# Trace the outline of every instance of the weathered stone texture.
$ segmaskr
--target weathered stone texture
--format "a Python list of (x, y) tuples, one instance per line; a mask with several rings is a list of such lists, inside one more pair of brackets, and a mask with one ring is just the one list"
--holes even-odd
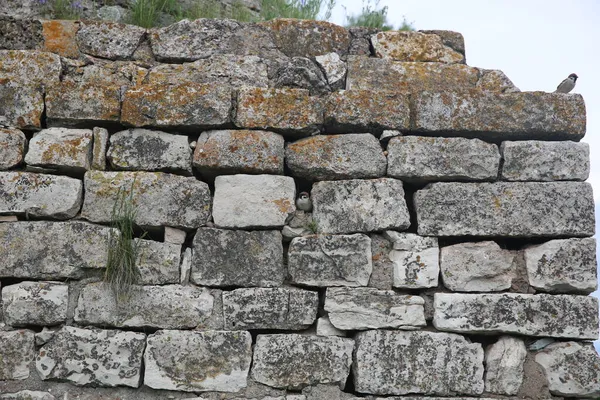
[(38, 391), (23, 390), (21, 391), (12, 393), (4, 394), (0, 394), (0, 399), (5, 400), (56, 400), (56, 398), (48, 392)]
[(520, 92), (519, 88), (517, 88), (514, 84), (502, 71), (498, 70), (492, 70), (480, 69), (481, 76), (477, 84), (477, 88), (486, 91), (496, 92), (503, 93), (509, 93)]
[(367, 180), (325, 181), (314, 184), (311, 193), (313, 204), (313, 217), (317, 222), (319, 232), (328, 233), (345, 233), (379, 231), (387, 229), (404, 230), (410, 226), (409, 214), (404, 197), (402, 182), (398, 180), (386, 178)]
[(329, 87), (333, 90), (343, 89), (345, 86), (345, 80), (347, 69), (346, 64), (336, 52), (320, 55), (315, 57), (315, 61), (324, 73)]
[(56, 54), (62, 57), (77, 58), (80, 56), (79, 47), (76, 40), (76, 36), (81, 24), (80, 21), (62, 20), (44, 20), (40, 21), (42, 25), (43, 45), (43, 50)]
[(485, 363), (486, 367), (485, 386), (485, 390), (490, 393), (507, 395), (516, 396), (523, 381), (524, 364), (527, 352), (524, 342), (521, 340), (507, 336), (503, 336), (495, 343), (488, 347), (485, 351)]
[(425, 301), (420, 297), (408, 295), (399, 295), (392, 291), (383, 291), (372, 288), (328, 288), (324, 308), (328, 313), (329, 319), (336, 328), (343, 330), (360, 330), (385, 328), (404, 329), (416, 329), (426, 325), (423, 306)]
[(564, 338), (587, 339), (598, 339), (598, 298), (583, 296), (538, 294), (534, 295), (509, 293), (495, 294), (458, 294), (436, 293), (434, 297), (434, 317), (433, 324), (438, 330), (468, 333), (512, 333), (533, 336)]
[(368, 286), (382, 290), (391, 290), (393, 286), (394, 264), (389, 255), (392, 249), (392, 242), (388, 240), (379, 234), (370, 234), (373, 270), (369, 282)]
[(223, 293), (223, 312), (225, 324), (224, 328), (229, 330), (244, 329), (279, 329), (298, 330), (308, 328), (316, 319), (319, 300), (317, 292), (293, 288), (244, 288)]
[(248, 372), (250, 368), (252, 353), (251, 347), (252, 341), (250, 333), (243, 331), (230, 332), (224, 331), (190, 331), (162, 330), (148, 336), (144, 360), (145, 365), (144, 384), (155, 389), (160, 389), (197, 392), (211, 391), (236, 392), (246, 387)]
[(388, 145), (388, 176), (408, 181), (424, 182), (435, 181), (467, 181), (494, 180), (498, 177), (500, 162), (500, 154), (496, 145), (484, 142), (478, 139), (454, 138), (434, 138), (415, 136), (392, 137)]
[[(14, 18), (8, 15), (2, 15), (0, 18), (0, 49), (19, 50), (29, 50), (36, 49), (43, 40), (42, 31), (42, 25), (39, 20)], [(14, 12), (10, 4), (6, 4), (7, 9), (0, 9), (0, 14), (6, 14)]]
[(364, 286), (368, 284), (372, 269), (371, 248), (371, 241), (369, 237), (363, 234), (355, 234), (353, 235), (317, 235), (294, 238), (290, 244), (288, 256), (288, 271), (292, 283), (311, 286)]
[(2, 287), (2, 304), (4, 316), (4, 320), (8, 325), (15, 326), (24, 326), (28, 325), (49, 326), (59, 324), (65, 322), (67, 315), (67, 306), (69, 294), (69, 290), (68, 285), (57, 282), (21, 282), (17, 284)]
[(10, 80), (5, 81), (0, 78), (0, 121), (4, 124), (21, 129), (41, 128), (41, 121), (44, 110), (44, 95), (42, 87), (34, 84), (22, 85)]
[(142, 363), (146, 335), (141, 333), (94, 329), (85, 329), (69, 326), (63, 326), (40, 350), (36, 359), (36, 368), (38, 373), (43, 380), (63, 380), (79, 386), (88, 385), (113, 387), (120, 386), (138, 387), (140, 382)]
[(284, 225), (288, 215), (296, 210), (295, 203), (295, 185), (293, 177), (270, 175), (249, 175), (240, 174), (227, 176), (218, 176), (215, 180), (215, 191), (213, 203), (213, 216), (215, 224), (220, 227), (231, 228), (280, 227)]
[(414, 198), (419, 234), (440, 236), (527, 237), (590, 236), (594, 234), (594, 207), (592, 189), (588, 183), (577, 182), (527, 183), (442, 183), (430, 184), (422, 190), (417, 191)]
[(502, 179), (510, 181), (546, 181), (569, 180), (584, 181), (588, 178), (590, 170), (590, 152), (588, 144), (568, 141), (560, 142), (528, 141), (509, 142), (505, 140), (500, 148), (504, 161), (501, 173)]
[(253, 364), (251, 374), (256, 381), (274, 387), (295, 390), (321, 383), (336, 383), (343, 387), (349, 374), (352, 361), (352, 352), (355, 340), (331, 336), (308, 336), (296, 334), (277, 335), (258, 335), (254, 349)]
[(92, 155), (93, 135), (92, 131), (87, 129), (48, 128), (39, 132), (30, 140), (27, 154), (24, 161), (29, 165), (45, 167), (70, 169), (79, 172), (83, 172), (91, 168)]
[(23, 132), (17, 129), (9, 128), (0, 128), (0, 170), (4, 170), (9, 169), (18, 165), (22, 162), (25, 152), (26, 137)]
[(438, 35), (441, 39), (443, 44), (463, 55), (463, 62), (464, 64), (465, 51), (465, 47), (464, 38), (462, 34), (458, 32), (446, 30), (420, 30), (418, 31), (427, 34), (433, 34)]
[(355, 387), (358, 392), (376, 394), (399, 394), (419, 393), (433, 395), (449, 396), (459, 394), (480, 396), (484, 389), (483, 375), (484, 371), (483, 364), (484, 353), (480, 344), (471, 342), (459, 335), (436, 332), (427, 332), (423, 331), (413, 332), (375, 330), (357, 333), (353, 367)]
[(278, 286), (282, 284), (286, 274), (283, 264), (283, 251), (281, 233), (277, 231), (255, 231), (251, 232), (236, 230), (226, 230), (210, 228), (200, 228), (194, 236), (191, 281), (199, 285), (214, 286)]
[(98, 127), (94, 127), (92, 131), (93, 133), (92, 160), (91, 168), (97, 170), (106, 170), (106, 155), (108, 146), (109, 136), (107, 129)]
[(150, 240), (136, 239), (138, 255), (136, 261), (136, 265), (140, 272), (140, 283), (146, 285), (158, 285), (174, 283), (179, 283), (180, 272), (179, 267), (181, 255), (181, 245), (167, 242), (158, 242)]
[(308, 90), (311, 95), (321, 95), (329, 93), (331, 90), (324, 73), (314, 61), (305, 57), (291, 57), (293, 58), (281, 59), (273, 62), (271, 77), (271, 86), (277, 88), (284, 88), (288, 87)]
[(60, 57), (55, 54), (40, 51), (10, 50), (0, 50), (0, 82), (9, 81), (22, 85), (27, 84), (32, 84), (36, 85), (47, 84), (58, 82), (61, 70), (61, 66)]
[(464, 55), (444, 44), (441, 37), (437, 35), (413, 31), (387, 31), (379, 32), (371, 37), (371, 42), (375, 52), (375, 56), (381, 58), (389, 58), (398, 61), (423, 62), (459, 63), (464, 61)]
[(317, 318), (316, 329), (316, 336), (336, 336), (345, 337), (345, 332), (336, 328), (331, 322), (327, 316)]
[(0, 354), (3, 354), (0, 358), (0, 380), (20, 380), (27, 379), (30, 374), (30, 365), (35, 357), (34, 338), (34, 332), (27, 330), (16, 330), (12, 331), (0, 331)]
[(77, 42), (81, 52), (97, 57), (113, 60), (129, 60), (141, 42), (146, 30), (137, 26), (111, 22), (108, 21), (86, 20), (81, 23), (81, 26), (77, 33)]
[(411, 233), (400, 233), (392, 231), (385, 231), (384, 235), (392, 244), (392, 248), (387, 255), (388, 259), (393, 263), (393, 286), (397, 288), (416, 289), (434, 287), (438, 286), (439, 269), (439, 250), (437, 238), (422, 237)]

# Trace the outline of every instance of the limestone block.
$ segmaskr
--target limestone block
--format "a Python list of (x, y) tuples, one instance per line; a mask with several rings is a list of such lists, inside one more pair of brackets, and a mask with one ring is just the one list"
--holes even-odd
[(345, 337), (345, 332), (336, 328), (331, 322), (327, 316), (317, 318), (316, 328), (316, 332), (317, 336), (336, 336)]
[(180, 277), (180, 272), (179, 267), (181, 256), (181, 245), (167, 242), (158, 242), (150, 240), (136, 239), (138, 255), (136, 261), (136, 265), (140, 272), (140, 283), (144, 285), (158, 285), (179, 283)]
[(427, 34), (433, 34), (438, 35), (441, 39), (443, 44), (448, 47), (462, 54), (464, 64), (465, 51), (465, 47), (464, 38), (462, 34), (458, 32), (446, 30), (420, 30), (418, 31)]
[(113, 60), (127, 60), (132, 58), (134, 52), (140, 44), (146, 32), (146, 29), (133, 25), (129, 25), (107, 21), (93, 20), (89, 19), (82, 22), (76, 36), (80, 51), (93, 56)]
[(333, 52), (322, 55), (316, 56), (315, 61), (324, 73), (330, 88), (333, 90), (343, 89), (345, 86), (345, 79), (347, 70), (345, 61), (341, 60), (338, 53)]
[(525, 183), (516, 182), (480, 183), (442, 183), (431, 184), (415, 193), (414, 199), (419, 234), (436, 236), (531, 237), (590, 236), (594, 234), (594, 206), (591, 184), (580, 182)]
[(21, 85), (26, 84), (40, 85), (41, 84), (51, 84), (59, 81), (61, 70), (61, 61), (58, 55), (47, 52), (32, 50), (0, 50), (0, 81), (10, 81)]
[[(42, 33), (42, 26), (39, 20), (31, 19), (26, 19), (16, 18), (9, 15), (3, 15), (0, 19), (0, 31), (3, 33), (0, 37), (0, 49), (25, 50), (36, 49), (43, 40)], [(14, 13), (10, 3), (6, 3), (7, 8), (2, 8), (2, 13), (5, 14), (7, 9)]]
[(415, 234), (390, 231), (385, 231), (384, 235), (392, 244), (392, 248), (386, 256), (393, 264), (393, 286), (397, 288), (412, 289), (416, 289), (432, 287), (436, 287), (438, 283), (439, 271), (439, 250), (437, 238), (423, 237)]
[(295, 203), (295, 185), (293, 177), (270, 175), (250, 175), (238, 174), (227, 176), (218, 176), (215, 180), (215, 190), (213, 208), (213, 218), (216, 225), (223, 228), (283, 227), (288, 216), (296, 210)]
[(321, 383), (336, 383), (343, 388), (350, 371), (350, 367), (352, 363), (352, 353), (354, 346), (354, 340), (332, 336), (308, 336), (296, 334), (276, 334), (272, 335), (258, 335), (254, 349), (253, 363), (251, 374), (256, 381), (272, 387), (294, 390)]
[(106, 170), (106, 155), (108, 146), (109, 136), (108, 131), (104, 128), (98, 127), (94, 127), (92, 131), (93, 133), (93, 146), (92, 161), (91, 168), (97, 170)]
[(34, 332), (27, 330), (16, 330), (12, 331), (0, 331), (0, 354), (2, 354), (0, 361), (0, 380), (23, 380), (28, 378), (30, 374), (30, 366), (35, 357), (34, 338)]
[(64, 323), (67, 317), (67, 307), (69, 295), (69, 289), (68, 285), (57, 282), (29, 282), (25, 281), (12, 285), (2, 287), (2, 304), (5, 323), (11, 326), (26, 326), (30, 325), (45, 326), (49, 326)]
[(93, 134), (91, 130), (84, 129), (50, 128), (39, 131), (29, 142), (29, 148), (25, 160), (26, 164), (43, 167), (59, 168), (63, 168), (79, 172), (84, 172), (91, 168), (92, 156)]
[(18, 392), (5, 394), (0, 395), (0, 399), (5, 400), (56, 400), (56, 398), (48, 392), (38, 391), (23, 390)]
[(192, 282), (199, 285), (212, 286), (279, 286), (283, 283), (286, 273), (283, 263), (283, 250), (281, 233), (277, 231), (256, 231), (226, 230), (211, 228), (200, 228), (194, 238), (191, 278)]
[(479, 395), (484, 391), (483, 370), (484, 351), (479, 343), (472, 343), (460, 335), (437, 332), (420, 331), (412, 332), (375, 330), (357, 333), (353, 368), (355, 387), (358, 392), (364, 393), (388, 395), (400, 395), (412, 393), (447, 396), (460, 394), (465, 395)]
[(250, 368), (252, 353), (252, 341), (250, 333), (245, 331), (193, 331), (161, 330), (148, 336), (144, 360), (145, 365), (144, 384), (155, 389), (175, 390), (193, 392), (201, 392), (214, 390), (225, 392), (236, 392), (246, 387), (248, 372)]
[(302, 285), (326, 287), (331, 286), (367, 286), (372, 270), (371, 247), (371, 240), (367, 235), (361, 234), (351, 235), (317, 235), (294, 238), (290, 244), (288, 255), (288, 272), (292, 283)]
[(377, 28), (367, 27), (348, 27), (348, 30), (351, 36), (351, 40), (349, 49), (348, 53), (351, 55), (371, 56), (371, 44), (370, 40), (371, 36), (379, 31)]
[(598, 338), (598, 298), (584, 296), (554, 295), (540, 294), (536, 295), (508, 293), (496, 294), (461, 294), (435, 293), (434, 298), (434, 316), (433, 323), (437, 330), (467, 333), (509, 333), (540, 337), (570, 338), (579, 339), (590, 339), (594, 340)]
[(524, 365), (525, 359), (527, 355), (527, 351), (523, 340), (507, 336), (503, 336), (495, 343), (488, 347), (485, 351), (485, 363), (486, 367), (485, 386), (486, 393), (487, 392), (512, 396), (516, 396), (523, 381)]
[(22, 163), (25, 153), (26, 138), (23, 132), (17, 129), (9, 128), (0, 128), (0, 170), (6, 170), (16, 166)]
[(464, 61), (464, 55), (444, 44), (441, 37), (435, 34), (430, 34), (414, 31), (386, 31), (379, 32), (371, 37), (371, 42), (375, 52), (375, 56), (381, 58), (387, 58), (399, 61), (429, 62), (454, 63), (460, 63)]
[(142, 356), (144, 351), (146, 335), (142, 333), (128, 332), (115, 330), (85, 329), (69, 326), (65, 326), (53, 336), (53, 338), (40, 349), (36, 359), (36, 369), (42, 380), (58, 380), (67, 381), (78, 386), (89, 385), (111, 387), (119, 386), (138, 387), (140, 383), (142, 364)]
[(404, 230), (410, 226), (409, 214), (404, 197), (404, 191), (401, 181), (389, 178), (381, 178), (369, 180), (361, 180), (357, 179), (341, 181), (330, 181), (318, 182), (314, 184), (311, 193), (313, 204), (313, 218), (317, 223), (319, 232), (335, 234), (336, 233), (345, 233), (379, 231), (389, 229)]
[(6, 81), (0, 80), (0, 121), (2, 124), (21, 129), (38, 129), (42, 127), (42, 115), (44, 111), (44, 96), (43, 89), (40, 85), (34, 84), (20, 84), (10, 80)]
[(503, 93), (509, 93), (520, 92), (519, 88), (517, 88), (514, 84), (502, 71), (498, 70), (494, 70), (480, 69), (481, 76), (477, 84), (477, 88), (481, 89), (485, 91), (489, 91)]
[(80, 56), (79, 47), (76, 40), (77, 32), (80, 28), (80, 21), (64, 20), (41, 20), (43, 40), (43, 44), (41, 48), (44, 50), (58, 55), (64, 57), (76, 59)]
[(270, 85), (275, 88), (287, 88), (304, 89), (308, 90), (311, 95), (321, 95), (329, 93), (331, 89), (323, 72), (316, 62), (311, 59), (304, 57), (293, 57), (291, 58), (286, 58), (273, 61), (272, 72), (269, 74), (271, 79)]

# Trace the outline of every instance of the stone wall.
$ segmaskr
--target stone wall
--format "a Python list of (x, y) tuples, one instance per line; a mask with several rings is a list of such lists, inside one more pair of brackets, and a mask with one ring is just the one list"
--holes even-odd
[[(198, 20), (147, 31), (138, 27), (99, 22), (15, 20), (0, 19), (0, 198), (0, 279), (3, 309), (0, 342), (0, 399), (332, 399), (482, 398), (600, 397), (600, 360), (590, 341), (598, 338), (598, 300), (587, 295), (597, 288), (592, 188), (588, 183), (589, 147), (580, 141), (586, 129), (585, 105), (580, 95), (519, 91), (502, 72), (467, 66), (462, 35), (449, 31), (385, 32), (356, 28), (348, 30), (325, 22), (282, 20), (244, 25), (230, 20)], [(138, 239), (140, 280), (129, 297), (118, 302), (102, 279), (108, 253), (111, 213), (119, 191), (132, 189), (136, 224), (150, 235)], [(311, 205), (295, 201), (301, 191), (310, 193)]]

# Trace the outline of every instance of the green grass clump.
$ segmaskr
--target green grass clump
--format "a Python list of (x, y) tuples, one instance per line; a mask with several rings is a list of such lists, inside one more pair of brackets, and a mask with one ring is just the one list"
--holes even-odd
[(135, 0), (131, 5), (130, 9), (131, 14), (129, 23), (146, 28), (151, 28), (156, 26), (161, 13), (165, 13), (173, 15), (177, 14), (179, 12), (180, 8), (177, 0)]
[[(380, 0), (374, 0), (372, 5), (371, 0), (363, 0), (363, 5), (361, 13), (357, 15), (346, 16), (346, 27), (351, 27), (356, 26), (374, 28), (384, 31), (393, 30), (394, 26), (388, 23), (387, 18), (388, 7), (386, 6), (379, 8), (379, 4)], [(415, 28), (404, 17), (402, 24), (395, 30), (404, 31), (411, 31)]]
[[(332, 11), (337, 0), (262, 0), (260, 16), (262, 20), (269, 20), (277, 18), (286, 18), (307, 19), (314, 20), (319, 19), (328, 20), (331, 16)], [(322, 8), (326, 10), (320, 15)]]
[(318, 230), (318, 224), (316, 220), (312, 219), (311, 219), (309, 223), (307, 225), (307, 229), (311, 231), (313, 234), (317, 234)]

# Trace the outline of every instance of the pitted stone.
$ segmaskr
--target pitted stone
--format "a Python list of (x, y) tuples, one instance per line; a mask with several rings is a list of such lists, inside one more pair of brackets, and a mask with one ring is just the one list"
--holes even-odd
[(35, 50), (0, 50), (0, 82), (10, 81), (20, 85), (27, 84), (39, 85), (43, 84), (45, 85), (58, 82), (61, 71), (61, 63), (59, 55)]
[(15, 330), (11, 331), (0, 331), (0, 353), (2, 356), (0, 359), (0, 380), (4, 381), (11, 380), (23, 380), (28, 378), (30, 374), (30, 366), (35, 358), (34, 337), (34, 332), (27, 330)]
[(167, 242), (158, 242), (150, 240), (136, 239), (136, 244), (138, 247), (138, 255), (136, 265), (140, 272), (140, 283), (146, 285), (158, 285), (179, 283), (180, 279), (180, 272), (179, 267), (181, 255), (181, 245)]
[[(43, 40), (42, 31), (42, 25), (39, 20), (29, 19), (15, 18), (9, 15), (2, 15), (0, 18), (0, 49), (21, 50), (32, 50), (37, 48)], [(12, 5), (8, 1), (4, 9), (0, 4), (0, 14), (6, 14), (14, 12)]]
[(97, 170), (106, 170), (106, 156), (108, 145), (109, 137), (108, 130), (104, 128), (98, 127), (94, 127), (92, 131), (93, 131), (93, 144), (92, 163), (91, 168)]
[(477, 88), (487, 91), (503, 93), (509, 93), (520, 92), (519, 88), (517, 88), (514, 84), (502, 71), (498, 70), (492, 70), (480, 69), (481, 76), (477, 84)]
[(337, 90), (345, 88), (345, 81), (347, 69), (345, 62), (341, 60), (339, 54), (334, 52), (321, 55), (315, 57), (315, 61), (324, 72), (327, 82), (332, 90)]
[(0, 170), (5, 170), (16, 166), (23, 162), (25, 151), (26, 138), (23, 132), (17, 129), (9, 128), (0, 128)]
[(392, 249), (386, 256), (393, 264), (393, 286), (397, 288), (412, 289), (416, 289), (434, 287), (438, 286), (439, 269), (439, 250), (437, 238), (425, 237), (410, 233), (403, 233), (392, 231), (385, 231), (384, 235), (392, 244)]
[(79, 46), (76, 40), (77, 32), (80, 29), (81, 23), (80, 21), (67, 20), (41, 20), (42, 27), (43, 43), (41, 47), (44, 50), (66, 58), (76, 59), (80, 57)]
[(421, 32), (411, 31), (386, 31), (379, 32), (371, 37), (371, 42), (375, 52), (375, 56), (381, 58), (389, 58), (398, 61), (430, 62), (455, 63), (459, 63), (464, 62), (464, 55), (444, 44), (441, 37), (435, 34), (429, 34)]
[(42, 116), (45, 108), (44, 103), (44, 90), (39, 84), (20, 84), (10, 80), (5, 81), (0, 78), (0, 120), (2, 124), (20, 129), (38, 129), (42, 127)]
[(29, 148), (25, 160), (26, 164), (43, 167), (70, 169), (79, 172), (84, 172), (91, 168), (92, 156), (93, 134), (91, 130), (85, 129), (50, 128), (39, 131), (29, 142)]
[(67, 317), (67, 306), (69, 294), (69, 289), (68, 285), (57, 282), (29, 282), (25, 281), (17, 284), (2, 287), (2, 304), (5, 323), (11, 326), (26, 326), (30, 325), (47, 326), (56, 325), (65, 322)]
[(513, 396), (517, 395), (523, 381), (524, 368), (524, 364), (527, 354), (527, 350), (523, 340), (507, 336), (502, 336), (497, 342), (486, 348), (485, 353), (486, 376), (485, 377), (485, 391), (492, 393)]
[(137, 26), (105, 21), (93, 20), (89, 19), (82, 22), (80, 28), (77, 32), (77, 42), (81, 52), (97, 57), (113, 60), (127, 60), (132, 58), (134, 52), (141, 42), (147, 30)]
[(22, 391), (0, 395), (0, 399), (5, 400), (56, 400), (56, 398), (48, 392), (40, 391), (22, 390)]

